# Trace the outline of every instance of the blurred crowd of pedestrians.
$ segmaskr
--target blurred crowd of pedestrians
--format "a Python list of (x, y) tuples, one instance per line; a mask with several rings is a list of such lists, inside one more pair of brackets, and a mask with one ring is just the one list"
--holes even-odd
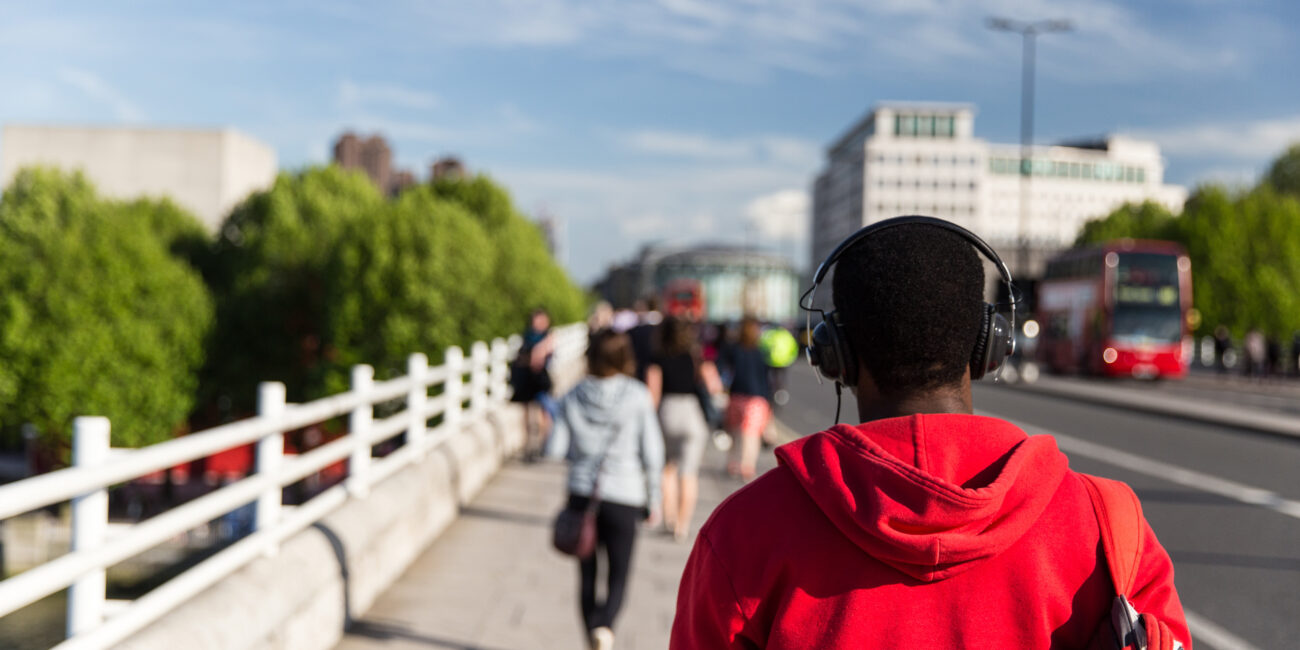
[[(738, 323), (702, 323), (692, 313), (662, 314), (654, 300), (639, 301), (633, 309), (615, 311), (608, 303), (597, 304), (589, 319), (588, 375), (564, 396), (554, 395), (548, 367), (552, 349), (549, 317), (543, 309), (533, 312), (526, 327), (521, 350), (512, 367), (513, 400), (526, 405), (528, 434), (523, 458), (530, 462), (541, 456), (564, 459), (569, 465), (567, 510), (595, 510), (596, 552), (579, 560), (580, 608), (589, 642), (593, 648), (612, 648), (614, 624), (627, 588), (635, 539), (641, 527), (688, 541), (698, 500), (701, 463), (709, 443), (729, 452), (727, 473), (742, 482), (754, 478), (762, 446), (774, 444), (773, 408), (788, 401), (783, 372), (796, 358), (800, 347), (788, 330), (747, 316)], [(598, 598), (597, 575), (605, 575), (603, 594)]]
[(1233, 339), (1227, 326), (1219, 325), (1213, 333), (1214, 358), (1210, 361), (1221, 377), (1236, 372), (1245, 377), (1256, 380), (1291, 378), (1300, 378), (1300, 330), (1294, 332), (1288, 349), (1278, 337), (1265, 335), (1259, 328), (1252, 327), (1247, 330), (1238, 345)]

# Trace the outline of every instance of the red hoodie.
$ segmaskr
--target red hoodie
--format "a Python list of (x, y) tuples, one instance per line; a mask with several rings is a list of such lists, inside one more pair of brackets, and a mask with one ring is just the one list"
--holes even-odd
[[(1004, 420), (970, 415), (915, 415), (853, 426), (841, 425), (777, 448), (779, 466), (728, 498), (703, 526), (682, 578), (670, 647), (674, 650), (734, 648), (979, 648), (1086, 648), (1109, 611), (1114, 596), (1100, 548), (1098, 527), (1086, 490), (1050, 436), (1029, 436)], [(1131, 599), (1137, 610), (1157, 615), (1191, 649), (1183, 611), (1174, 587), (1171, 561), (1147, 525), (1146, 542)]]

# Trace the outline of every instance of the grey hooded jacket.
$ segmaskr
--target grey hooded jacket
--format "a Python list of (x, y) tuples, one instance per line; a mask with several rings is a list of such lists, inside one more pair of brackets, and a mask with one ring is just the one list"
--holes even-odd
[(640, 382), (623, 374), (605, 378), (588, 376), (562, 398), (557, 408), (555, 424), (546, 447), (546, 456), (555, 458), (564, 457), (569, 462), (568, 489), (572, 495), (591, 496), (601, 455), (609, 448), (601, 470), (599, 492), (602, 500), (625, 505), (655, 509), (659, 506), (661, 473), (664, 461), (664, 447), (657, 416), (648, 389)]

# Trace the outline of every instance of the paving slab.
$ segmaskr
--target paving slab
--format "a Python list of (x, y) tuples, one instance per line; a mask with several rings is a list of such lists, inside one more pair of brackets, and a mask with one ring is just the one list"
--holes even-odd
[[(355, 620), (336, 650), (406, 649), (507, 650), (530, 649), (575, 650), (586, 647), (577, 601), (578, 570), (576, 561), (553, 550), (549, 543), (551, 520), (565, 501), (564, 464), (549, 462), (531, 464), (509, 463), (461, 513), (459, 517), (373, 606)], [(680, 544), (662, 532), (643, 530), (637, 541), (628, 595), (616, 625), (618, 650), (647, 650), (667, 648), (680, 576), (695, 537)], [(725, 497), (742, 484), (725, 476), (725, 454), (710, 446), (701, 475), (701, 499), (695, 522), (696, 529)], [(760, 472), (776, 464), (770, 450), (765, 450), (760, 461)]]

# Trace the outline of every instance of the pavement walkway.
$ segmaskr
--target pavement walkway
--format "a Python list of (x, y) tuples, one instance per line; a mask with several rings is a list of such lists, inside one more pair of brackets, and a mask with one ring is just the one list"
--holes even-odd
[[(336, 650), (405, 649), (509, 650), (534, 649), (578, 650), (585, 647), (577, 602), (577, 562), (556, 552), (549, 546), (551, 520), (565, 500), (563, 464), (550, 462), (531, 465), (509, 463), (463, 511), (458, 519), (349, 630)], [(627, 601), (617, 623), (619, 650), (646, 650), (667, 648), (678, 584), (694, 538), (680, 545), (663, 533), (644, 530), (638, 539)], [(723, 453), (710, 446), (701, 476), (701, 500), (694, 524), (697, 529), (712, 510), (741, 483), (725, 477)], [(760, 473), (776, 464), (769, 449), (760, 459)]]

